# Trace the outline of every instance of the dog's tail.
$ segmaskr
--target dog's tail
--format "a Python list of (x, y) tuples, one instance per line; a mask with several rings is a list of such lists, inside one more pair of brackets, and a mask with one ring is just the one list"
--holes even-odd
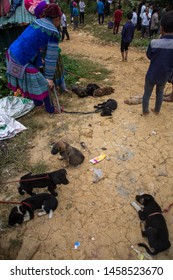
[(151, 251), (150, 249), (146, 244), (142, 243), (138, 243), (138, 246), (143, 247), (146, 249), (147, 253), (151, 255), (155, 255), (159, 253), (156, 251)]

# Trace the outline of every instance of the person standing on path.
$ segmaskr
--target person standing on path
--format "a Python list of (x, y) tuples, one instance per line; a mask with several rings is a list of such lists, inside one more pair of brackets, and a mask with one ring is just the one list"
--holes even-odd
[(128, 57), (128, 48), (133, 39), (134, 35), (135, 26), (134, 25), (131, 20), (132, 20), (132, 12), (129, 12), (127, 15), (127, 19), (128, 19), (126, 23), (123, 26), (123, 28), (121, 34), (122, 37), (121, 42), (121, 47), (122, 61), (127, 61)]
[(80, 24), (83, 23), (84, 23), (85, 8), (86, 6), (83, 0), (81, 0), (79, 3), (80, 18)]
[(155, 114), (159, 114), (162, 105), (164, 88), (172, 73), (173, 65), (173, 11), (165, 13), (161, 20), (161, 38), (151, 40), (146, 53), (150, 61), (150, 64), (145, 78), (144, 93), (142, 103), (142, 111), (143, 115), (149, 115), (149, 102), (154, 86), (156, 86), (156, 97), (155, 106), (152, 110)]

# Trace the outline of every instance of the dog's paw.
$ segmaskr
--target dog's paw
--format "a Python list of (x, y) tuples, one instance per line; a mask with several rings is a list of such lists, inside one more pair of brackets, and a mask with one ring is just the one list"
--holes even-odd
[(141, 207), (134, 201), (132, 201), (131, 204), (135, 209), (137, 212), (141, 210)]
[(63, 156), (58, 156), (58, 160), (63, 160), (64, 159)]
[(37, 215), (40, 216), (46, 215), (47, 214), (46, 211), (42, 210), (40, 211), (39, 211)]
[(53, 215), (53, 210), (50, 210), (49, 215), (49, 219), (51, 219)]

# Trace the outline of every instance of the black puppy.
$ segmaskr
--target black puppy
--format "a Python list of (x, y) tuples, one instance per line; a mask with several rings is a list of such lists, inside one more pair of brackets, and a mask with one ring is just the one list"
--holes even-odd
[(32, 196), (33, 195), (35, 195), (34, 191), (33, 193), (33, 188), (43, 188), (48, 187), (48, 189), (52, 195), (56, 196), (58, 195), (56, 191), (55, 193), (56, 185), (59, 184), (63, 184), (65, 185), (69, 183), (68, 179), (66, 178), (67, 172), (65, 169), (60, 169), (58, 170), (53, 172), (40, 174), (32, 175), (32, 173), (29, 173), (21, 177), (19, 182), (20, 184), (18, 188), (19, 194), (23, 195), (23, 194), (27, 193)]
[(86, 92), (87, 96), (93, 96), (95, 90), (101, 88), (96, 84), (88, 84), (86, 87)]
[(139, 202), (143, 207), (142, 209), (136, 202), (132, 202), (131, 205), (135, 208), (138, 213), (140, 220), (144, 222), (143, 225), (144, 228), (142, 228), (142, 223), (141, 226), (142, 236), (148, 238), (148, 241), (151, 248), (153, 248), (152, 252), (149, 247), (145, 244), (143, 243), (139, 243), (138, 245), (145, 248), (148, 253), (152, 255), (156, 255), (160, 252), (164, 251), (169, 248), (171, 244), (169, 240), (169, 236), (167, 227), (166, 222), (162, 214), (161, 208), (151, 195), (147, 194), (142, 194), (144, 195), (137, 195), (136, 198), (137, 202)]
[(101, 112), (101, 116), (111, 116), (113, 111), (116, 110), (118, 105), (117, 106), (117, 101), (113, 99), (108, 99), (106, 102), (100, 103), (97, 105), (93, 107), (97, 109), (96, 112)]
[(10, 213), (8, 222), (9, 226), (13, 226), (18, 224), (22, 224), (22, 223), (34, 218), (34, 211), (38, 209), (42, 210), (38, 212), (38, 216), (49, 214), (49, 218), (51, 218), (53, 214), (53, 211), (57, 208), (58, 204), (57, 200), (53, 195), (45, 193), (41, 193), (28, 198), (22, 201), (21, 201), (20, 205), (13, 207)]

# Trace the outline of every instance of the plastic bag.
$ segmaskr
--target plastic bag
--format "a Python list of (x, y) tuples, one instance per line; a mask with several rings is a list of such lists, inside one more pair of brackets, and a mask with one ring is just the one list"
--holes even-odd
[(1, 98), (0, 101), (0, 110), (1, 114), (4, 114), (14, 118), (18, 118), (24, 115), (33, 109), (35, 106), (33, 101), (29, 99), (21, 97), (11, 96), (6, 96), (8, 97)]

